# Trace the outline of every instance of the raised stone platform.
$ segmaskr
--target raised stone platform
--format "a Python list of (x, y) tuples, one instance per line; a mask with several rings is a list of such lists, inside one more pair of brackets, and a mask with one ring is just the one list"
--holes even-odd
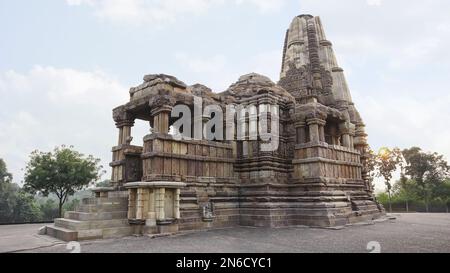
[[(106, 197), (109, 191), (103, 191), (102, 197), (93, 197), (84, 199), (77, 211), (66, 212), (65, 218), (55, 219), (54, 224), (46, 227), (46, 234), (65, 241), (75, 241), (97, 239), (116, 238), (134, 234), (134, 228), (128, 224), (127, 212), (128, 210), (128, 197)], [(121, 192), (111, 192), (111, 196), (120, 196)]]

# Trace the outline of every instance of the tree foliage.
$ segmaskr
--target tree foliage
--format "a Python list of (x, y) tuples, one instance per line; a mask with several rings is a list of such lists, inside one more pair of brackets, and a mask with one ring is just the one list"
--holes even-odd
[(7, 170), (5, 162), (0, 158), (0, 223), (22, 223), (36, 221), (40, 220), (41, 216), (39, 207), (35, 201), (33, 196), (25, 192), (16, 184), (12, 183), (12, 175)]
[(396, 148), (392, 149), (386, 148), (382, 148), (376, 156), (374, 163), (376, 168), (378, 172), (378, 176), (383, 178), (386, 186), (387, 193), (389, 197), (389, 209), (392, 213), (391, 199), (392, 191), (392, 186), (391, 181), (393, 177), (394, 172), (397, 170), (403, 159), (400, 149)]
[(102, 166), (99, 165), (100, 159), (97, 159), (90, 155), (87, 157), (69, 147), (62, 146), (54, 149), (53, 152), (46, 152), (34, 151), (31, 155), (25, 170), (25, 189), (32, 193), (40, 193), (47, 197), (51, 193), (55, 194), (59, 201), (59, 215), (62, 216), (62, 208), (67, 200), (67, 198), (100, 178)]
[(7, 171), (6, 163), (5, 163), (3, 159), (0, 158), (0, 182), (1, 184), (11, 182), (12, 180), (12, 174)]
[(96, 182), (96, 187), (99, 188), (107, 187), (111, 187), (111, 180), (108, 179), (97, 183)]
[(403, 156), (406, 163), (405, 170), (405, 174), (417, 183), (418, 193), (425, 202), (428, 210), (428, 206), (431, 200), (437, 197), (437, 191), (449, 176), (450, 167), (444, 157), (444, 156), (437, 153), (431, 153), (423, 152), (419, 147), (415, 147), (403, 150)]

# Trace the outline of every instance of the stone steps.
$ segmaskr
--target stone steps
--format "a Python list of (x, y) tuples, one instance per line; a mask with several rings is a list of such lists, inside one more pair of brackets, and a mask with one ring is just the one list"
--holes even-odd
[(120, 197), (112, 198), (99, 198), (91, 197), (89, 198), (85, 198), (83, 199), (81, 204), (84, 205), (127, 205), (128, 203), (128, 199), (126, 198), (118, 198)]
[(125, 219), (127, 218), (127, 211), (104, 212), (91, 213), (87, 212), (71, 211), (65, 213), (65, 218), (68, 219), (82, 221), (89, 221), (104, 220)]
[(65, 218), (54, 219), (54, 224), (46, 227), (46, 234), (64, 241), (74, 241), (98, 239), (115, 238), (129, 236), (134, 233), (134, 227), (129, 225), (127, 217), (128, 209), (128, 198), (118, 193), (110, 197), (91, 197), (83, 199), (79, 208), (75, 211), (66, 212)]
[(128, 219), (101, 220), (93, 221), (80, 221), (71, 219), (59, 218), (60, 219), (55, 219), (54, 224), (57, 227), (65, 228), (66, 229), (75, 231), (86, 230), (100, 229), (120, 227), (128, 227)]
[(60, 227), (56, 227), (55, 225), (48, 225), (50, 226), (46, 226), (46, 234), (50, 236), (66, 242), (73, 241), (77, 241), (78, 239), (78, 232)]
[(66, 242), (88, 240), (103, 239), (118, 238), (122, 237), (134, 235), (134, 230), (131, 226), (123, 227), (119, 227), (100, 229), (93, 229), (76, 231), (52, 225), (46, 227), (46, 234), (53, 237)]
[(116, 204), (112, 203), (114, 204), (98, 204), (80, 205), (77, 211), (81, 212), (90, 213), (112, 212), (118, 212), (127, 210), (127, 204)]

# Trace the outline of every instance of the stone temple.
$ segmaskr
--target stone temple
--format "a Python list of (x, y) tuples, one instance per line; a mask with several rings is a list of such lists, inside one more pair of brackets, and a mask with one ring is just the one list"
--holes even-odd
[[(302, 15), (293, 19), (285, 38), (280, 79), (277, 84), (266, 77), (256, 74), (244, 75), (226, 91), (217, 94), (202, 84), (189, 86), (172, 76), (162, 74), (145, 76), (142, 85), (131, 88), (129, 102), (112, 110), (118, 132), (118, 143), (112, 150), (112, 188), (95, 188), (93, 197), (84, 200), (76, 212), (67, 212), (64, 219), (56, 219), (54, 225), (47, 227), (47, 234), (66, 240), (77, 240), (123, 236), (135, 234), (164, 234), (185, 231), (238, 226), (275, 227), (303, 225), (315, 227), (336, 227), (363, 221), (370, 221), (384, 216), (384, 210), (375, 200), (366, 165), (368, 146), (364, 123), (354, 104), (342, 70), (337, 63), (331, 42), (327, 40), (320, 18), (309, 15)], [(204, 105), (218, 105), (224, 109), (228, 104), (250, 105), (278, 105), (279, 148), (269, 152), (261, 150), (261, 138), (212, 141), (195, 139), (176, 139), (169, 130), (175, 121), (171, 114), (173, 107), (181, 104), (194, 108), (194, 97), (201, 97)], [(143, 138), (143, 146), (133, 146), (131, 130), (137, 119), (149, 122), (149, 134)], [(261, 113), (250, 113), (243, 117), (244, 125), (259, 119)], [(200, 123), (206, 124), (212, 117), (202, 115)]]

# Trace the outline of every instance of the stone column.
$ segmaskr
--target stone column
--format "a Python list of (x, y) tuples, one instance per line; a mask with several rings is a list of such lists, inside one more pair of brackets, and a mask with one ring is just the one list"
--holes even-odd
[(118, 140), (118, 144), (119, 146), (123, 144), (124, 143), (123, 136), (123, 127), (119, 127), (118, 130), (119, 128)]
[(341, 135), (342, 142), (342, 146), (349, 148), (353, 148), (353, 140), (354, 130), (354, 126), (352, 123), (348, 122), (343, 122), (345, 123), (341, 123), (339, 127)]
[(350, 124), (349, 133), (350, 143), (350, 147), (353, 148), (354, 148), (354, 140), (356, 132), (355, 130), (356, 126), (354, 124)]
[(347, 147), (351, 147), (350, 144), (349, 124), (348, 122), (347, 122), (340, 124), (340, 129), (342, 142), (342, 146)]
[(297, 135), (297, 144), (301, 144), (306, 143), (306, 123), (303, 121), (299, 121), (295, 124)]
[(202, 115), (202, 140), (207, 140), (207, 135), (206, 128), (207, 130), (206, 126), (207, 124), (211, 119), (211, 117), (206, 115)]
[(157, 220), (164, 220), (165, 218), (164, 204), (165, 200), (165, 188), (160, 188), (155, 190), (155, 204), (156, 216)]
[(143, 220), (144, 218), (144, 211), (145, 195), (144, 189), (140, 188), (138, 188), (137, 191), (137, 198), (136, 215), (136, 219)]
[(151, 113), (153, 120), (153, 132), (158, 133), (168, 134), (169, 132), (169, 125), (170, 115), (172, 110), (172, 106), (162, 106), (153, 110)]
[(180, 219), (180, 196), (181, 190), (179, 189), (175, 189), (174, 196), (174, 218), (176, 219)]
[(252, 113), (249, 113), (248, 124), (248, 132), (249, 140), (257, 140), (258, 136), (258, 113), (256, 112)]
[(153, 189), (151, 190), (149, 190), (149, 196), (148, 217), (150, 219), (154, 219), (156, 218), (155, 205), (155, 190)]
[(236, 158), (237, 156), (237, 138), (236, 123), (234, 118), (234, 116), (232, 120), (231, 118), (225, 120), (226, 126), (225, 136), (226, 136), (225, 140), (231, 142), (232, 148), (233, 157)]
[(132, 119), (128, 119), (126, 120), (122, 120), (116, 121), (116, 126), (119, 130), (118, 145), (130, 144), (131, 140), (131, 129), (134, 125), (135, 121)]
[(118, 140), (118, 144), (119, 146), (131, 142), (130, 137), (131, 139), (131, 129), (134, 125), (134, 118), (123, 106), (117, 108), (113, 110), (113, 118), (116, 124), (116, 126), (119, 130)]
[(326, 122), (324, 120), (317, 118), (311, 118), (306, 120), (309, 127), (310, 137), (310, 142), (317, 143), (325, 140), (323, 128)]
[(325, 138), (325, 127), (326, 123), (325, 121), (321, 121), (319, 124), (319, 138), (320, 142), (324, 142), (326, 141)]
[(135, 219), (136, 217), (136, 189), (130, 189), (128, 190), (129, 196), (128, 213), (128, 219)]

